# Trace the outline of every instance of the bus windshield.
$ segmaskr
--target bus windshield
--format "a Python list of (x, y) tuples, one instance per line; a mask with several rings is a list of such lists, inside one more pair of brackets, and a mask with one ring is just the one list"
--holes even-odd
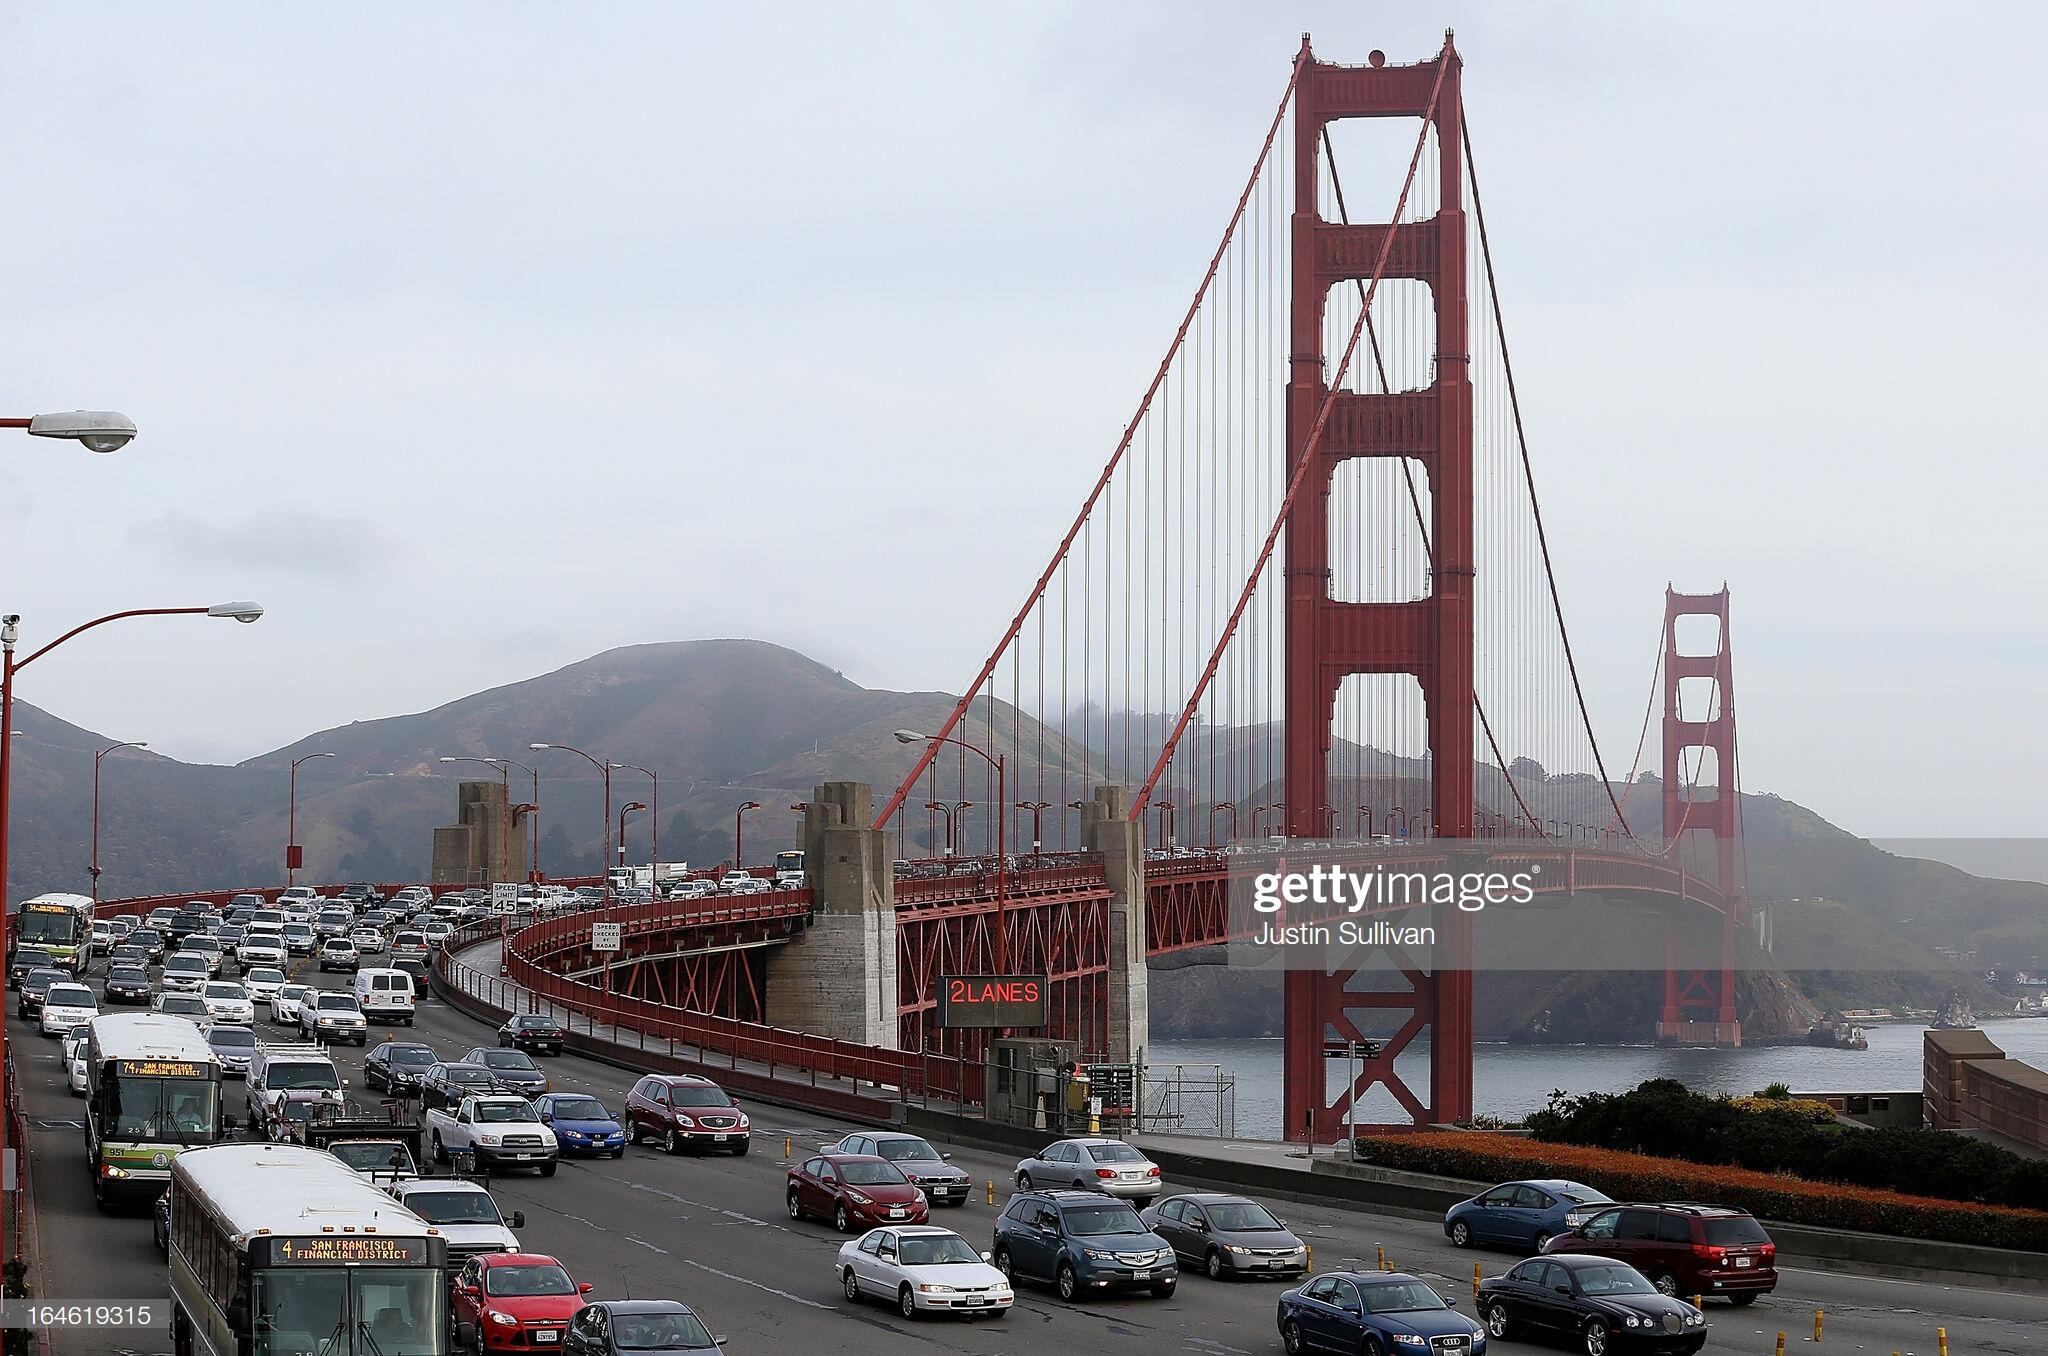
[(73, 909), (33, 906), (22, 910), (17, 921), (17, 937), (22, 944), (66, 946), (75, 943), (83, 926), (80, 914)]
[(443, 1273), (426, 1267), (268, 1268), (256, 1271), (251, 1314), (251, 1356), (437, 1356), (446, 1324)]
[(104, 1139), (193, 1143), (210, 1138), (215, 1127), (218, 1088), (211, 1080), (195, 1078), (163, 1078), (120, 1075), (111, 1079), (106, 1096), (106, 1126)]

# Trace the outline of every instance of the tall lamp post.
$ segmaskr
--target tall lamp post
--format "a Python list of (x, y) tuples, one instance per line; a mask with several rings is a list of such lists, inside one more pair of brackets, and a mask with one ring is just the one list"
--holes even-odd
[(561, 750), (577, 754), (599, 770), (603, 781), (603, 807), (601, 815), (601, 836), (598, 874), (600, 882), (606, 881), (611, 851), (610, 837), (611, 829), (611, 771), (620, 765), (599, 759), (579, 748), (561, 743), (533, 742), (528, 745), (532, 751)]
[(320, 752), (301, 756), (291, 761), (289, 769), (290, 773), (288, 803), (288, 840), (286, 857), (287, 873), (287, 886), (295, 885), (295, 873), (302, 863), (303, 853), (296, 837), (296, 778), (299, 765), (310, 760), (337, 757), (333, 752)]
[(101, 791), (101, 763), (107, 755), (124, 748), (148, 748), (147, 741), (125, 741), (95, 752), (92, 809), (91, 852), (89, 870), (92, 897), (95, 902), (99, 900), (98, 885), (102, 873), (99, 861), (99, 842)]
[[(250, 623), (263, 616), (263, 609), (253, 602), (232, 602), (206, 607), (133, 609), (106, 615), (80, 625), (17, 660), (20, 619), (19, 614), (0, 615), (0, 904), (7, 895), (13, 731), (12, 722), (12, 697), (15, 672), (83, 632), (117, 620), (142, 616), (202, 615)], [(8, 921), (5, 908), (0, 906), (0, 956), (6, 953)], [(0, 1073), (7, 1069), (5, 1024), (0, 1022)], [(134, 434), (131, 424), (127, 437), (95, 450), (112, 451)], [(43, 436), (71, 436), (95, 446), (81, 433), (50, 433)], [(0, 1115), (0, 1149), (5, 1147), (5, 1117)], [(8, 426), (28, 426), (33, 434), (40, 431), (34, 427), (10, 422)]]
[(746, 811), (762, 808), (761, 803), (752, 799), (742, 803), (737, 807), (735, 817), (735, 850), (734, 869), (744, 869), (743, 838), (743, 818)]
[(950, 864), (956, 853), (957, 838), (956, 817), (966, 809), (973, 808), (975, 803), (971, 801), (951, 802), (932, 801), (925, 804), (925, 808), (934, 812), (942, 817), (946, 829), (941, 852), (950, 872)]
[(1034, 856), (1039, 855), (1042, 848), (1042, 812), (1051, 806), (1051, 802), (1036, 801), (1032, 802), (1018, 802), (1015, 808), (1028, 811), (1032, 817), (1032, 852)]
[(1228, 817), (1228, 837), (1225, 841), (1234, 841), (1237, 837), (1237, 805), (1233, 802), (1217, 802), (1210, 807), (1210, 835), (1213, 846), (1214, 837), (1214, 819), (1217, 812), (1226, 812)]
[[(631, 801), (620, 807), (618, 814), (618, 835), (617, 844), (618, 866), (623, 869), (626, 864), (626, 820), (628, 815), (635, 810), (645, 810), (649, 808), (645, 802)], [(652, 892), (652, 874), (650, 874), (650, 895)]]
[(652, 894), (659, 877), (660, 858), (658, 849), (659, 839), (659, 787), (658, 774), (650, 768), (634, 765), (619, 765), (625, 770), (637, 771), (649, 777), (651, 785), (649, 811), (651, 816), (650, 879), (649, 889)]
[(980, 748), (951, 736), (934, 736), (906, 729), (894, 731), (894, 737), (901, 743), (953, 744), (978, 756), (994, 768), (997, 775), (997, 835), (995, 968), (998, 974), (1007, 973), (1007, 814), (1000, 808), (1007, 803), (1005, 762), (1002, 755), (992, 756)]

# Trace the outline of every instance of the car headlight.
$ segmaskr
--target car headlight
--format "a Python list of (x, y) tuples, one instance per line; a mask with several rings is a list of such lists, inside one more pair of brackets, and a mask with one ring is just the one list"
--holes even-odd
[(127, 1179), (130, 1175), (129, 1171), (113, 1164), (104, 1164), (101, 1168), (101, 1176), (110, 1179)]
[(954, 1293), (954, 1288), (949, 1286), (933, 1284), (921, 1284), (917, 1287), (920, 1293), (941, 1294), (949, 1294)]
[(496, 1146), (500, 1140), (500, 1136), (493, 1134), (481, 1134), (478, 1138), (480, 1143), (487, 1146)]
[(872, 1204), (871, 1198), (858, 1191), (849, 1189), (847, 1195), (850, 1200), (861, 1205), (865, 1205)]
[(1087, 1259), (1097, 1261), (1104, 1261), (1113, 1260), (1113, 1254), (1109, 1252), (1085, 1247), (1082, 1252)]
[(682, 1128), (695, 1128), (696, 1122), (692, 1117), (678, 1113), (675, 1118), (677, 1125)]
[(1636, 1315), (1630, 1314), (1625, 1316), (1624, 1321), (1625, 1326), (1629, 1328), (1635, 1328), (1641, 1326), (1642, 1320)]
[(1698, 1310), (1694, 1310), (1685, 1316), (1685, 1323), (1689, 1325), (1702, 1325), (1706, 1322), (1704, 1314)]
[(1223, 1249), (1226, 1253), (1242, 1255), (1250, 1255), (1251, 1249), (1242, 1245), (1223, 1244)]
[(518, 1320), (512, 1316), (492, 1309), (485, 1314), (489, 1322), (507, 1326), (516, 1326)]
[(1393, 1335), (1392, 1340), (1398, 1346), (1421, 1348), (1427, 1348), (1429, 1344), (1427, 1338), (1415, 1334), (1399, 1333)]

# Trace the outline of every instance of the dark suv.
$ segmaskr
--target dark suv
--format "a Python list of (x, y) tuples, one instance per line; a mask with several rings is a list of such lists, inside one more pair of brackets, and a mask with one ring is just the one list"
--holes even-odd
[(1739, 1306), (1775, 1289), (1775, 1245), (1761, 1225), (1745, 1210), (1690, 1203), (1635, 1203), (1598, 1210), (1577, 1227), (1547, 1240), (1542, 1252), (1597, 1255), (1627, 1262), (1664, 1294), (1672, 1296), (1726, 1296)]
[(1129, 1204), (1087, 1190), (1018, 1191), (995, 1224), (993, 1263), (1015, 1282), (1024, 1279), (1052, 1282), (1063, 1300), (1074, 1301), (1099, 1290), (1145, 1288), (1158, 1298), (1171, 1297), (1177, 1284), (1178, 1263), (1172, 1247), (1144, 1224)]
[(641, 1078), (629, 1094), (626, 1105), (626, 1129), (629, 1141), (638, 1144), (644, 1136), (653, 1136), (668, 1153), (679, 1153), (685, 1146), (729, 1151), (744, 1157), (750, 1147), (750, 1124), (747, 1116), (718, 1085), (705, 1078), (686, 1075), (651, 1075)]

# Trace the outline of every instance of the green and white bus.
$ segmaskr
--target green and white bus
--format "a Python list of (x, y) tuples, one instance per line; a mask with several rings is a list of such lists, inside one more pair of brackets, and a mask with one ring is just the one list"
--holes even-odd
[(175, 1356), (448, 1356), (446, 1241), (440, 1232), (329, 1153), (296, 1145), (238, 1143), (193, 1150), (177, 1157), (171, 1178), (169, 1270), (173, 1298), (172, 1333)]
[(91, 1021), (84, 1054), (87, 1083), (85, 1141), (96, 1201), (104, 1208), (116, 1200), (156, 1196), (170, 1179), (172, 1162), (183, 1149), (214, 1143), (228, 1134), (220, 1097), (221, 1068), (215, 1054), (194, 1023), (183, 1017), (151, 1013), (99, 1015)]
[(8, 958), (11, 962), (14, 950), (20, 946), (39, 947), (49, 952), (55, 964), (70, 968), (74, 974), (83, 974), (89, 961), (91, 924), (94, 918), (94, 901), (86, 895), (51, 893), (37, 896), (21, 903), (8, 931)]

